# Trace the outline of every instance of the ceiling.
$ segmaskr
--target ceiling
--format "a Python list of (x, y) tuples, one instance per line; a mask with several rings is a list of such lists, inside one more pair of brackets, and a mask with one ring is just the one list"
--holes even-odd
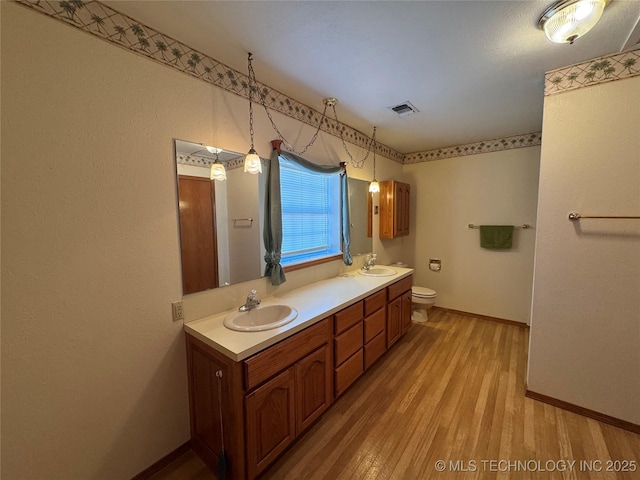
[[(537, 27), (537, 20), (551, 2), (543, 1), (214, 1), (130, 1), (104, 1), (113, 8), (242, 72), (247, 72), (247, 52), (251, 51), (257, 80), (321, 112), (324, 97), (336, 97), (339, 102), (336, 108), (339, 120), (368, 135), (377, 125), (377, 140), (403, 154), (539, 131), (542, 127), (544, 72), (621, 51), (630, 37), (637, 36), (640, 13), (640, 0), (617, 0), (610, 2), (596, 27), (573, 45), (552, 44)], [(400, 118), (387, 107), (410, 101), (420, 112)]]

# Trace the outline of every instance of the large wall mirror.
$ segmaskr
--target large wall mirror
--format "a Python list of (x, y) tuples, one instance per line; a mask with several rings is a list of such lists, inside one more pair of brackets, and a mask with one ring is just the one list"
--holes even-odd
[[(246, 174), (243, 169), (244, 154), (188, 141), (174, 140), (178, 186), (180, 237), (182, 268), (183, 295), (226, 286), (260, 278), (264, 275), (264, 248), (263, 235), (266, 174)], [(351, 232), (351, 250), (352, 256), (372, 252), (372, 238), (366, 233), (371, 214), (367, 210), (371, 205), (367, 181), (349, 178), (349, 203)], [(226, 173), (226, 180), (212, 180), (210, 176), (211, 164), (219, 160), (224, 165)]]
[[(266, 176), (262, 173), (256, 175), (243, 172), (243, 154), (216, 147), (208, 147), (197, 143), (175, 140), (175, 157), (177, 170), (183, 289), (183, 295), (248, 281), (264, 276), (264, 248), (262, 239), (263, 223), (263, 206)], [(217, 160), (225, 166), (226, 180), (210, 180), (210, 165)]]

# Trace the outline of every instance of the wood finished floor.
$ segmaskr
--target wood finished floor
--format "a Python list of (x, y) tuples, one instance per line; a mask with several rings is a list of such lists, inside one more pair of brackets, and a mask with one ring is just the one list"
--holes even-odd
[[(568, 479), (640, 479), (640, 435), (627, 431), (524, 397), (528, 330), (517, 326), (436, 310), (426, 324), (414, 324), (407, 335), (330, 408), (318, 422), (260, 478), (272, 480), (289, 479), (308, 480), (521, 479), (543, 480)], [(211, 480), (215, 478), (193, 452), (189, 452), (156, 475), (152, 480)], [(634, 472), (606, 472), (607, 462), (617, 460), (635, 461), (638, 469)], [(548, 470), (561, 467), (560, 460), (577, 462), (565, 472)], [(434, 466), (439, 459), (445, 461), (446, 471), (438, 472)], [(521, 466), (499, 462), (525, 462), (528, 472)], [(465, 468), (469, 471), (452, 471), (452, 463)], [(589, 471), (582, 462), (590, 462), (593, 471)]]

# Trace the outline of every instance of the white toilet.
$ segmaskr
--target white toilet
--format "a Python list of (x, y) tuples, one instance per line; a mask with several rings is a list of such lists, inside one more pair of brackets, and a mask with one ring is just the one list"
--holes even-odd
[[(425, 323), (428, 319), (427, 310), (431, 308), (435, 303), (437, 295), (437, 291), (424, 287), (416, 286), (412, 286), (412, 322)], [(403, 262), (398, 262), (392, 265), (408, 269), (409, 265)]]
[(437, 295), (436, 291), (425, 287), (413, 286), (412, 289), (412, 321), (420, 323), (426, 322), (428, 320), (428, 316), (427, 312), (435, 303)]

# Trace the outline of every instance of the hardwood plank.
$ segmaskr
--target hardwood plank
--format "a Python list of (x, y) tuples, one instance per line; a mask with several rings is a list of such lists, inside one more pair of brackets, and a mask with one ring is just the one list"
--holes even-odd
[[(499, 472), (483, 470), (482, 460), (531, 461), (565, 460), (585, 461), (630, 460), (640, 464), (640, 435), (525, 397), (525, 381), (528, 329), (471, 316), (435, 310), (425, 324), (414, 324), (412, 329), (370, 369), (260, 478), (267, 480), (397, 480), (438, 479), (491, 480), (499, 478), (542, 480), (568, 479), (629, 480), (638, 478), (638, 472), (575, 471), (571, 472)], [(476, 460), (476, 472), (437, 472), (434, 467), (436, 460), (451, 462)], [(196, 477), (187, 472), (182, 478), (186, 480), (212, 479), (216, 477)], [(176, 478), (159, 476), (153, 480), (167, 480)]]

